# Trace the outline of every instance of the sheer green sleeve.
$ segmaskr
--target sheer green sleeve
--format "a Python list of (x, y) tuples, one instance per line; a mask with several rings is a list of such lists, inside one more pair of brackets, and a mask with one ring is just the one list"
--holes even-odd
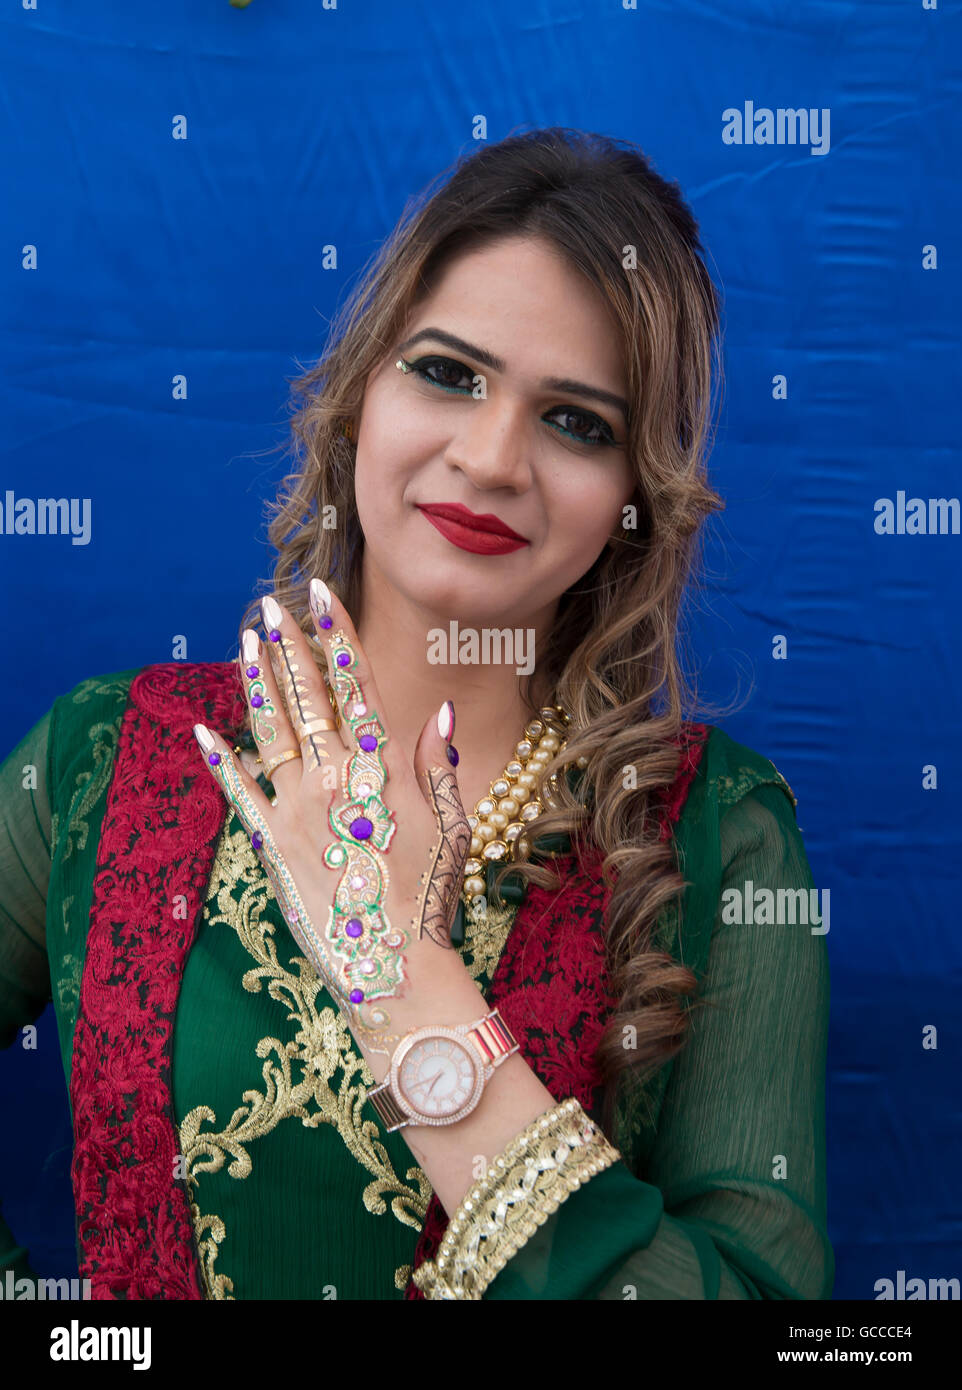
[[(20, 1030), (39, 1016), (50, 998), (50, 982), (45, 943), (46, 893), (50, 876), (51, 814), (48, 793), (48, 743), (50, 720), (49, 711), (27, 734), (0, 765), (0, 1047), (7, 1048), (18, 1038)], [(17, 1244), (5, 1222), (0, 1217), (0, 1270), (10, 1269), (17, 1275), (30, 1274), (25, 1250)], [(5, 1123), (5, 1134), (16, 1132)]]
[[(690, 1038), (674, 1062), (645, 1173), (635, 1175), (620, 1159), (574, 1190), (488, 1285), (483, 1297), (494, 1299), (822, 1299), (830, 1297), (835, 1263), (826, 1228), (824, 1089), (829, 997), (828, 951), (820, 925), (822, 895), (812, 898), (813, 880), (790, 800), (777, 785), (756, 787), (726, 811), (721, 821), (722, 892), (699, 996), (705, 1003), (692, 1013)], [(765, 888), (781, 898), (781, 912), (766, 921)]]

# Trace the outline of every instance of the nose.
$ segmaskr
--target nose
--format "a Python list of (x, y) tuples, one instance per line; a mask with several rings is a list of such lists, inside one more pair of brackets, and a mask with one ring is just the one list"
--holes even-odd
[(534, 444), (529, 425), (525, 424), (525, 408), (521, 402), (512, 402), (505, 398), (496, 404), (490, 397), (472, 403), (473, 408), (466, 412), (445, 452), (445, 461), (462, 472), (480, 492), (507, 489), (522, 493), (532, 484), (531, 457)]

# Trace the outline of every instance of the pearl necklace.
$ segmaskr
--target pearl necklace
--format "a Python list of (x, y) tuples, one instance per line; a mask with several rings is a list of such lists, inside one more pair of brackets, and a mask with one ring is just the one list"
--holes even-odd
[(565, 745), (570, 716), (561, 706), (546, 706), (540, 710), (540, 717), (532, 720), (525, 726), (523, 739), (515, 746), (516, 758), (508, 763), (500, 777), (490, 784), (489, 793), (478, 801), (473, 815), (467, 816), (472, 833), (468, 858), (465, 864), (462, 895), (468, 905), (477, 896), (486, 893), (485, 861), (510, 861), (528, 856), (518, 841), (526, 827), (543, 812), (542, 798), (535, 794), (543, 768)]

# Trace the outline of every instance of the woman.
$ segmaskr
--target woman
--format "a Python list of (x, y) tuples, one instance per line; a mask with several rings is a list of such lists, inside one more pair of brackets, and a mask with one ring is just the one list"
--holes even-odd
[[(103, 1298), (827, 1298), (834, 1268), (825, 1226), (823, 1097), (829, 975), (823, 936), (807, 926), (741, 922), (729, 904), (765, 890), (806, 902), (812, 882), (788, 786), (768, 760), (684, 713), (693, 709), (677, 655), (679, 611), (702, 521), (721, 501), (705, 479), (719, 311), (690, 210), (632, 146), (554, 128), (508, 139), (465, 160), (426, 204), (405, 214), (342, 316), (325, 359), (299, 380), (294, 430), (303, 455), (269, 530), (278, 552), (271, 593), (243, 614), (238, 663), (158, 665), (85, 681), (57, 702), (4, 763), (2, 1022), (7, 1042), (54, 997), (74, 1120), (73, 1175), (81, 1272)], [(26, 1267), (10, 1236), (7, 1264)]]

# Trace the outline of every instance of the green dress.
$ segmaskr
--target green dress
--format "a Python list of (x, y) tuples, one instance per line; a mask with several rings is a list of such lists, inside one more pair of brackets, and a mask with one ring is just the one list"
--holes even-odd
[[(687, 886), (681, 912), (663, 913), (656, 941), (696, 971), (700, 1000), (685, 1047), (646, 1087), (647, 1105), (621, 1106), (615, 1142), (623, 1157), (573, 1192), (488, 1286), (486, 1299), (822, 1299), (830, 1297), (835, 1265), (826, 1229), (824, 1085), (830, 982), (825, 937), (808, 925), (732, 920), (730, 889), (813, 889), (791, 791), (770, 762), (713, 727), (672, 839)], [(374, 1081), (329, 994), (297, 949), (248, 838), (236, 815), (225, 820), (201, 923), (184, 970), (173, 1033), (173, 1098), (205, 1289), (209, 1298), (401, 1299), (432, 1189), (399, 1133), (384, 1133), (365, 1094)], [(0, 1045), (7, 1047), (53, 998), (67, 1087), (99, 835), (120, 727), (134, 670), (86, 680), (56, 701), (0, 766)], [(516, 912), (510, 905), (469, 921), (462, 956), (484, 995)], [(26, 1250), (0, 1221), (0, 1272), (30, 1273)], [(16, 1116), (8, 1116), (5, 1133), (17, 1134)]]

